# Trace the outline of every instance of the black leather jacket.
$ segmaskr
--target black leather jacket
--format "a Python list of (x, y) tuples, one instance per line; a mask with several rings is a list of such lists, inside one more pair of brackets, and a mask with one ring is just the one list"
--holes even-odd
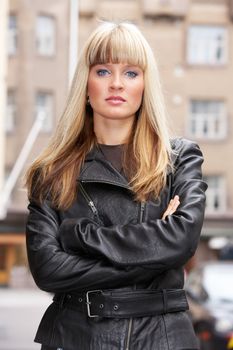
[[(198, 243), (204, 215), (206, 185), (202, 180), (201, 166), (203, 159), (201, 151), (195, 143), (180, 138), (172, 140), (173, 156), (175, 171), (167, 173), (167, 184), (161, 195), (160, 200), (149, 200), (144, 203), (134, 201), (126, 179), (106, 160), (98, 149), (94, 148), (87, 156), (78, 180), (81, 184), (80, 191), (74, 204), (67, 211), (56, 211), (50, 205), (49, 201), (45, 201), (41, 207), (33, 201), (30, 202), (28, 220), (26, 229), (27, 249), (30, 268), (36, 283), (42, 290), (53, 293), (72, 292), (80, 292), (98, 289), (133, 289), (150, 288), (157, 289), (184, 288), (183, 266), (194, 253)], [(72, 350), (114, 350), (127, 349), (127, 342), (131, 350), (163, 350), (194, 349), (198, 348), (191, 324), (186, 312), (180, 312), (157, 316), (135, 318), (129, 331), (129, 319), (121, 319), (89, 318), (86, 314), (59, 307), (53, 302), (47, 310), (41, 322), (35, 340), (46, 345)], [(177, 193), (180, 197), (180, 205), (175, 213), (164, 220), (160, 220), (170, 201)]]

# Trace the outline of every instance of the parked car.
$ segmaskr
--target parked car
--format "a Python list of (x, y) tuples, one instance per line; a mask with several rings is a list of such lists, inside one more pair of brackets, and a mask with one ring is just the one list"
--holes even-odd
[(190, 307), (190, 312), (195, 331), (199, 339), (201, 350), (226, 350), (233, 349), (233, 261), (217, 261), (219, 262), (206, 263), (199, 267), (192, 270), (187, 277), (185, 286)]

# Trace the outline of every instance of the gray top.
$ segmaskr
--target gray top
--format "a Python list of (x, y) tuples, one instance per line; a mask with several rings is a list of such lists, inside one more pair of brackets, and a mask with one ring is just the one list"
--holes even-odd
[(115, 169), (116, 169), (121, 173), (123, 173), (122, 164), (123, 160), (123, 156), (124, 144), (115, 145), (111, 145), (99, 144), (98, 145), (102, 153), (106, 159), (108, 161), (112, 164)]

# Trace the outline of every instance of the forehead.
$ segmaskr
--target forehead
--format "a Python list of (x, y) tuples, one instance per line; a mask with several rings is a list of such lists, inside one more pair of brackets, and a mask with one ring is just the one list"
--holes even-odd
[(89, 67), (99, 64), (109, 64), (110, 62), (113, 64), (119, 64), (126, 63), (129, 65), (139, 66), (143, 70), (145, 69), (147, 62), (145, 51), (142, 43), (137, 40), (133, 37), (124, 35), (120, 32), (121, 33), (112, 33), (111, 35), (101, 36), (97, 41), (93, 40), (91, 44), (87, 53), (87, 63)]

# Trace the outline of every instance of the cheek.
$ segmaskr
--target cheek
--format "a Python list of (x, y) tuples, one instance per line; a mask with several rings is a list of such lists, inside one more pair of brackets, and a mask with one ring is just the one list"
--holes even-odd
[(144, 90), (144, 83), (143, 81), (139, 83), (137, 84), (139, 85), (135, 86), (135, 87), (132, 92), (133, 92), (134, 102), (138, 104), (141, 104), (141, 102)]
[(87, 88), (88, 94), (90, 98), (93, 98), (98, 96), (101, 92), (101, 88), (100, 83), (92, 79), (88, 81)]
[(96, 94), (96, 91), (98, 91), (98, 87), (97, 86), (93, 80), (89, 81), (88, 80), (87, 89), (88, 95), (91, 96)]

